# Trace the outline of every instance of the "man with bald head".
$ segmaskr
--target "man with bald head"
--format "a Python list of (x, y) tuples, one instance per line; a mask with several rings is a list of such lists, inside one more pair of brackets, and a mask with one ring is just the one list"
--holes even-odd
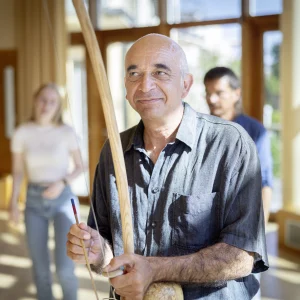
[[(87, 224), (73, 225), (70, 229), (67, 246), (69, 257), (80, 264), (85, 262), (80, 240), (82, 238), (89, 251), (89, 260), (93, 269), (99, 273), (103, 271), (110, 272), (124, 267), (124, 274), (109, 280), (117, 294), (131, 300), (141, 300), (152, 282), (176, 282), (182, 285), (184, 299), (252, 299), (260, 286), (252, 273), (261, 272), (268, 268), (261, 201), (261, 178), (258, 158), (253, 141), (238, 125), (207, 115), (197, 113), (183, 100), (188, 94), (194, 79), (189, 73), (185, 55), (181, 47), (165, 35), (149, 34), (136, 41), (127, 53), (125, 61), (125, 76), (126, 98), (141, 117), (139, 124), (121, 133), (121, 137), (127, 173), (133, 220), (135, 255), (124, 255), (122, 239), (120, 213), (116, 182), (109, 142), (104, 145), (96, 171), (92, 198), (96, 219), (90, 214)], [(96, 230), (96, 221), (101, 235)]]

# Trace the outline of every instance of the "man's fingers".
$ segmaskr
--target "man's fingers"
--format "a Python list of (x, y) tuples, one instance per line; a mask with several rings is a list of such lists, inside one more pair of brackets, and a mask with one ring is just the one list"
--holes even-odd
[(113, 258), (110, 262), (103, 270), (103, 271), (108, 273), (109, 272), (119, 269), (125, 266), (131, 268), (134, 264), (134, 257), (130, 255), (123, 254), (123, 255), (116, 257)]
[[(67, 243), (67, 249), (73, 253), (75, 254), (79, 254), (84, 255), (84, 251), (82, 246), (80, 242), (78, 243), (80, 244), (75, 244), (69, 241)], [(90, 249), (90, 241), (85, 241), (85, 243), (84, 243), (87, 253), (89, 253)]]
[(91, 238), (96, 240), (99, 239), (99, 235), (98, 231), (93, 229), (84, 223), (81, 223), (77, 226), (80, 228), (85, 231), (87, 231), (90, 235)]
[(80, 225), (74, 224), (70, 227), (69, 235), (72, 235), (80, 239), (89, 240), (91, 237), (90, 233), (86, 230), (90, 227), (83, 223), (78, 224)]
[(86, 263), (85, 258), (83, 254), (77, 254), (73, 252), (68, 249), (67, 248), (67, 253), (68, 257), (70, 257), (73, 261), (77, 263), (84, 264)]
[(84, 240), (77, 237), (69, 233), (68, 232), (67, 238), (70, 243), (70, 245), (76, 245), (82, 247), (82, 244), (81, 243), (83, 242), (85, 247), (87, 248), (91, 247), (92, 243), (92, 240), (91, 239), (87, 240)]

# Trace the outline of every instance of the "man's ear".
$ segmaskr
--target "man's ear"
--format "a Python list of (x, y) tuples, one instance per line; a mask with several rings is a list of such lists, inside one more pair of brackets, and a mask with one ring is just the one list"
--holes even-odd
[(186, 74), (183, 81), (183, 89), (181, 97), (182, 99), (185, 98), (188, 94), (191, 87), (193, 83), (193, 78), (192, 74)]
[(234, 89), (235, 101), (234, 103), (236, 103), (240, 100), (241, 96), (241, 89), (239, 88), (235, 90)]
[(126, 91), (125, 96), (125, 97), (128, 102), (127, 94), (127, 90), (126, 81), (126, 77), (125, 75), (124, 79), (125, 93)]

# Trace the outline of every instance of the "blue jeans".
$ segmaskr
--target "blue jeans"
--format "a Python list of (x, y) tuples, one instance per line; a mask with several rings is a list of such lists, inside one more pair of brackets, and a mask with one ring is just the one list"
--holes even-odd
[(74, 198), (78, 204), (78, 199), (73, 194), (69, 186), (66, 186), (60, 196), (52, 200), (43, 198), (41, 194), (47, 188), (33, 184), (29, 184), (27, 191), (27, 197), (25, 213), (25, 223), (29, 253), (32, 259), (34, 280), (37, 288), (37, 298), (40, 300), (53, 300), (52, 289), (52, 280), (50, 268), (50, 255), (48, 247), (48, 231), (49, 223), (53, 221), (55, 236), (55, 261), (57, 277), (62, 288), (64, 300), (77, 300), (78, 281), (74, 273), (74, 262), (66, 255), (66, 248), (67, 234), (71, 225), (75, 222), (70, 199)]

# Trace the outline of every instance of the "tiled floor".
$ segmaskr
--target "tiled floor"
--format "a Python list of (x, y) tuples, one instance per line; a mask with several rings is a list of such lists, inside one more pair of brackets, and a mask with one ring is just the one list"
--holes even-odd
[[(24, 225), (17, 226), (19, 228), (14, 228), (7, 223), (7, 213), (4, 211), (0, 211), (0, 300), (35, 300), (35, 287), (32, 283), (31, 270), (31, 262), (28, 258), (24, 237)], [(96, 299), (88, 272), (85, 266), (78, 265), (76, 268), (76, 274), (79, 280), (79, 286), (78, 299), (81, 300)], [(109, 285), (105, 277), (93, 275), (99, 298), (100, 300), (108, 296)], [(55, 276), (55, 268), (53, 263), (51, 266), (54, 280), (53, 291), (55, 299), (62, 299), (62, 293), (60, 287), (57, 283)], [(82, 221), (85, 221), (87, 217), (88, 209), (85, 205), (80, 208)], [(48, 236), (50, 236), (49, 243), (50, 249), (53, 249), (54, 245), (53, 238), (53, 232), (51, 229)]]
[[(27, 256), (27, 252), (24, 239), (24, 226), (21, 225), (17, 228), (13, 228), (7, 224), (7, 213), (4, 211), (0, 211), (0, 300), (31, 300), (35, 299), (35, 289), (31, 279), (31, 263)], [(278, 250), (277, 243), (277, 225), (271, 223), (267, 229), (267, 238), (269, 257), (271, 268), (266, 272), (262, 274), (262, 300), (300, 300), (300, 256), (291, 255)], [(80, 285), (79, 294), (79, 300), (96, 299), (91, 284), (88, 272), (84, 266), (78, 266), (76, 270)], [(108, 285), (107, 280), (99, 276), (95, 276), (95, 278), (99, 299), (107, 298)], [(61, 290), (57, 283), (54, 283), (53, 288), (56, 299), (62, 299)], [(88, 208), (82, 205), (81, 210), (82, 221), (86, 220)], [(52, 232), (50, 232), (50, 238), (49, 247), (53, 248)], [(54, 271), (54, 266), (52, 265), (52, 271)]]

